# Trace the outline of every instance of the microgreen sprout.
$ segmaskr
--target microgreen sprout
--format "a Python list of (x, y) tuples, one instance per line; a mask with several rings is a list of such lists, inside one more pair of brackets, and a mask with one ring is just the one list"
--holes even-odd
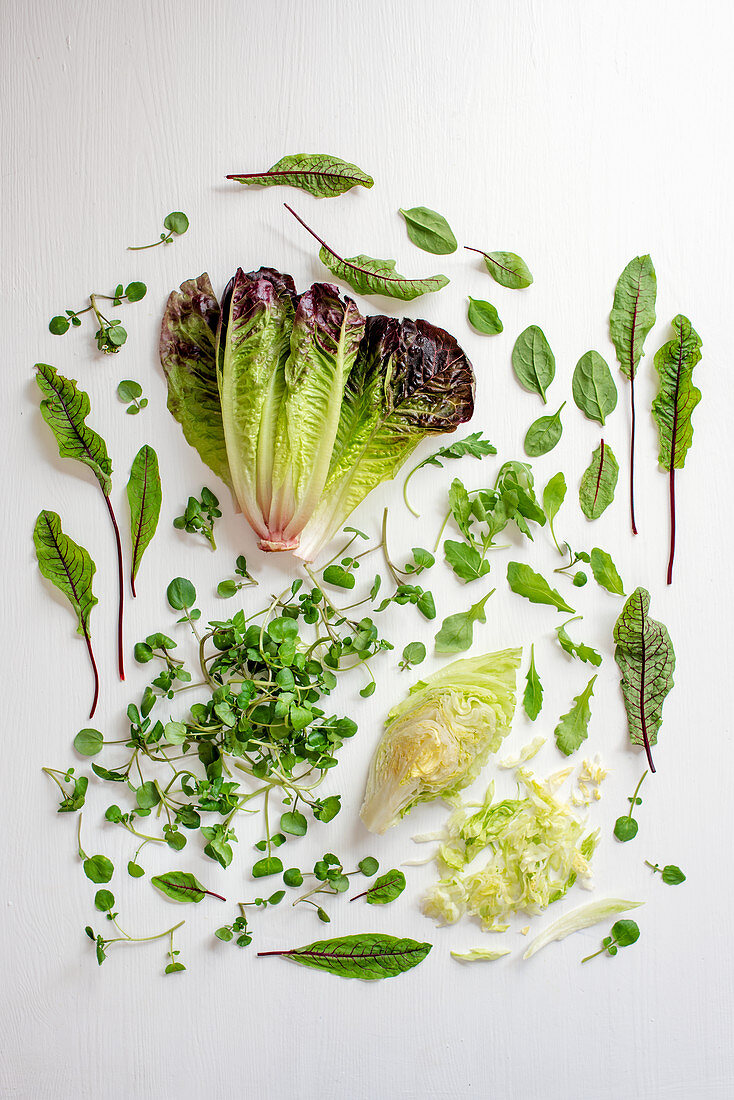
[(644, 779), (648, 773), (646, 769), (638, 783), (633, 796), (627, 798), (630, 803), (630, 810), (628, 814), (618, 818), (614, 827), (614, 835), (621, 842), (626, 842), (631, 840), (637, 835), (638, 829), (638, 822), (633, 816), (635, 807), (642, 804), (642, 799), (638, 797), (638, 793)]
[(117, 387), (117, 395), (121, 402), (129, 403), (126, 412), (132, 415), (137, 414), (148, 405), (148, 399), (142, 396), (142, 388), (138, 382), (129, 379), (120, 381)]
[(189, 220), (186, 214), (180, 211), (175, 211), (166, 215), (163, 223), (165, 231), (161, 233), (159, 240), (147, 245), (141, 246), (128, 246), (128, 250), (136, 251), (149, 249), (165, 244), (171, 243), (175, 236), (183, 235), (189, 227)]
[(239, 582), (231, 579), (226, 579), (220, 582), (217, 587), (217, 593), (220, 597), (225, 599), (233, 597), (239, 591), (244, 587), (257, 586), (258, 582), (252, 577), (247, 568), (247, 563), (244, 555), (239, 555), (236, 560), (234, 572), (236, 576), (245, 578)]
[(662, 878), (663, 882), (669, 885), (678, 885), (682, 883), (686, 880), (686, 876), (677, 865), (666, 865), (662, 868), (658, 865), (645, 860), (644, 863), (655, 873), (660, 873)]
[(571, 573), (579, 562), (586, 564), (590, 563), (591, 558), (589, 553), (582, 551), (575, 551), (571, 549), (569, 542), (564, 543), (569, 560), (562, 566), (555, 569), (554, 572), (566, 575), (571, 577), (575, 587), (583, 587), (587, 582), (588, 578), (586, 573), (581, 570)]
[(303, 903), (313, 906), (316, 910), (318, 918), (324, 923), (330, 923), (330, 916), (317, 901), (311, 900), (318, 895), (329, 895), (333, 896), (346, 892), (349, 887), (349, 877), (359, 874), (372, 878), (379, 868), (378, 861), (370, 856), (364, 857), (353, 871), (345, 872), (340, 859), (332, 853), (326, 853), (314, 863), (313, 872), (303, 872), (294, 867), (284, 873), (283, 880), (287, 886), (300, 886), (306, 878), (316, 878), (317, 885), (294, 901), (293, 906)]
[(118, 319), (109, 319), (102, 314), (98, 306), (99, 301), (110, 301), (113, 307), (119, 306), (123, 301), (136, 302), (141, 300), (147, 292), (146, 284), (134, 280), (123, 289), (123, 284), (118, 284), (112, 296), (95, 293), (89, 295), (90, 305), (78, 311), (65, 309), (65, 315), (54, 316), (49, 323), (49, 331), (55, 335), (64, 335), (71, 326), (78, 327), (82, 325), (81, 318), (84, 313), (93, 312), (99, 326), (95, 334), (98, 349), (107, 354), (117, 353), (127, 338), (127, 333)]
[(210, 544), (212, 550), (216, 550), (216, 543), (214, 537), (214, 526), (215, 520), (221, 517), (222, 513), (218, 506), (219, 500), (209, 488), (203, 487), (201, 491), (201, 499), (190, 496), (183, 514), (173, 519), (173, 526), (177, 529), (186, 531), (190, 533), (202, 533)]
[(170, 961), (163, 971), (167, 974), (187, 969), (184, 965), (176, 961), (179, 951), (174, 949), (173, 935), (186, 921), (181, 921), (172, 927), (154, 935), (139, 937), (128, 934), (119, 924), (117, 920), (118, 914), (114, 909), (115, 903), (114, 895), (108, 890), (98, 890), (95, 896), (95, 908), (100, 912), (106, 914), (107, 920), (111, 922), (120, 934), (116, 937), (107, 938), (94, 932), (91, 926), (86, 926), (85, 933), (95, 944), (97, 961), (100, 966), (107, 959), (107, 951), (112, 944), (120, 942), (147, 942), (168, 937), (169, 941), (168, 957)]
[(617, 954), (619, 948), (628, 946), (634, 943), (639, 939), (640, 931), (636, 922), (629, 919), (618, 920), (612, 927), (611, 934), (602, 940), (602, 947), (597, 951), (581, 960), (583, 964), (603, 953), (613, 956)]

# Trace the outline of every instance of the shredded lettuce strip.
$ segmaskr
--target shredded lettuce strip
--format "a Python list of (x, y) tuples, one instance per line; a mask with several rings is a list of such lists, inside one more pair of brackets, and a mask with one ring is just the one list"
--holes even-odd
[(561, 940), (572, 933), (589, 927), (619, 913), (638, 907), (645, 903), (615, 898), (606, 898), (576, 908), (554, 922), (535, 938), (524, 953), (523, 958), (527, 959), (552, 942)]
[[(584, 824), (575, 817), (568, 803), (559, 801), (546, 783), (541, 782), (528, 770), (519, 768), (516, 773), (521, 789), (520, 797), (494, 802), (494, 783), (490, 785), (482, 804), (460, 804), (450, 817), (436, 859), (443, 878), (424, 895), (422, 911), (442, 924), (453, 923), (465, 915), (478, 916), (485, 931), (504, 931), (507, 927), (507, 917), (522, 912), (536, 915), (564, 896), (577, 880), (588, 885), (591, 877), (590, 861), (598, 839), (598, 831), (584, 833)], [(490, 855), (482, 867), (474, 871), (466, 869), (479, 856), (488, 851)]]

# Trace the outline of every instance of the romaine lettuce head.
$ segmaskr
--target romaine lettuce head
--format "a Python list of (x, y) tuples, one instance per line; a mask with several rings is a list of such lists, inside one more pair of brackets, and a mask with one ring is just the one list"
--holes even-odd
[(249, 274), (239, 270), (226, 288), (220, 309), (206, 274), (185, 283), (170, 296), (162, 323), (160, 352), (169, 387), (169, 408), (204, 461), (229, 485), (264, 550), (294, 550), (303, 560), (312, 560), (362, 500), (378, 483), (393, 477), (425, 435), (452, 431), (473, 415), (474, 381), (472, 366), (452, 336), (427, 322), (378, 316), (365, 319), (350, 298), (341, 298), (335, 285), (317, 283), (299, 297), (290, 276), (263, 267)]
[(382, 834), (420, 802), (454, 795), (473, 781), (510, 731), (516, 700), (516, 672), (523, 652), (518, 648), (452, 662), (427, 679), (419, 682), (411, 690), (409, 696), (389, 713), (384, 734), (371, 763), (361, 817), (369, 831)]

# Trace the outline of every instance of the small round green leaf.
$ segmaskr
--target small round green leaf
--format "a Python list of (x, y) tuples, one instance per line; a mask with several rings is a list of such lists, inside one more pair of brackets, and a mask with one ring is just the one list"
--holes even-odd
[(612, 927), (611, 932), (617, 944), (622, 947), (630, 945), (634, 943), (639, 939), (640, 933), (640, 929), (635, 921), (628, 919), (623, 919), (616, 922)]
[(120, 324), (114, 324), (107, 331), (107, 338), (110, 344), (116, 347), (120, 347), (126, 342), (127, 336), (126, 330)]
[(283, 872), (283, 868), (282, 861), (277, 857), (270, 857), (262, 858), (254, 864), (252, 870), (252, 874), (254, 878), (266, 877)]
[(487, 335), (495, 335), (503, 332), (503, 325), (495, 307), (489, 302), (475, 299), (469, 296), (468, 319), (471, 325), (478, 331)]
[(99, 911), (106, 912), (110, 910), (114, 907), (115, 903), (114, 895), (108, 890), (103, 889), (96, 892), (94, 902), (95, 906)]
[(376, 873), (379, 868), (379, 862), (374, 857), (368, 856), (361, 860), (358, 865), (359, 870), (367, 877), (371, 877)]
[(404, 661), (412, 665), (419, 664), (426, 658), (426, 646), (421, 642), (411, 642), (404, 647), (402, 655)]
[(227, 579), (220, 582), (217, 587), (217, 594), (222, 598), (231, 598), (237, 593), (239, 585), (233, 580)]
[(147, 781), (140, 786), (136, 792), (136, 799), (138, 807), (142, 809), (150, 809), (156, 806), (160, 801), (160, 797), (154, 781)]
[(196, 591), (194, 586), (189, 580), (179, 577), (171, 581), (167, 589), (167, 598), (170, 605), (174, 610), (183, 610), (192, 607), (196, 599)]
[(59, 315), (52, 318), (48, 326), (51, 333), (55, 335), (61, 335), (67, 332), (70, 326), (69, 320), (65, 317)]
[(104, 742), (102, 734), (98, 731), (94, 729), (83, 729), (79, 731), (74, 739), (74, 748), (81, 754), (87, 756), (94, 756), (102, 749)]
[(287, 812), (281, 815), (280, 822), (280, 827), (283, 832), (296, 836), (304, 836), (307, 830), (307, 820), (305, 816), (298, 812)]
[(686, 876), (676, 865), (666, 865), (661, 872), (663, 882), (669, 885), (676, 885), (680, 884), (686, 880)]
[(231, 928), (225, 926), (220, 928), (215, 931), (215, 936), (222, 941), (227, 942), (231, 941), (233, 937), (233, 933)]
[(86, 876), (94, 883), (106, 883), (110, 881), (114, 872), (114, 865), (108, 858), (103, 855), (98, 854), (83, 861), (83, 869)]
[(135, 281), (130, 283), (129, 283), (125, 289), (125, 294), (130, 302), (136, 302), (141, 300), (145, 297), (147, 290), (146, 283)]
[(181, 744), (187, 739), (188, 733), (187, 727), (184, 723), (176, 721), (171, 721), (165, 724), (164, 731), (165, 740), (170, 744), (176, 745)]
[(135, 878), (143, 877), (145, 873), (144, 869), (139, 865), (133, 861), (129, 861), (127, 867), (128, 874), (132, 877)]
[(617, 818), (614, 829), (614, 834), (617, 839), (622, 842), (626, 842), (631, 840), (637, 835), (638, 829), (638, 822), (633, 818), (626, 816)]
[(288, 868), (283, 874), (283, 880), (286, 885), (290, 887), (297, 887), (303, 884), (303, 875), (299, 868)]
[(117, 394), (119, 399), (124, 402), (134, 401), (142, 395), (142, 388), (139, 383), (133, 380), (121, 380), (117, 387)]
[(179, 211), (175, 211), (168, 214), (164, 220), (164, 227), (168, 230), (178, 235), (184, 234), (189, 227), (189, 220), (185, 213)]

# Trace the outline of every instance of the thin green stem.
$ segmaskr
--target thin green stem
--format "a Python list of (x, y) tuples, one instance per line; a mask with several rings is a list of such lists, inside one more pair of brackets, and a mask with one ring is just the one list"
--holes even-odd
[(644, 779), (648, 773), (648, 770), (646, 770), (639, 781), (632, 797), (630, 806), (630, 810), (627, 818), (631, 820), (633, 812), (635, 808), (637, 795)]

